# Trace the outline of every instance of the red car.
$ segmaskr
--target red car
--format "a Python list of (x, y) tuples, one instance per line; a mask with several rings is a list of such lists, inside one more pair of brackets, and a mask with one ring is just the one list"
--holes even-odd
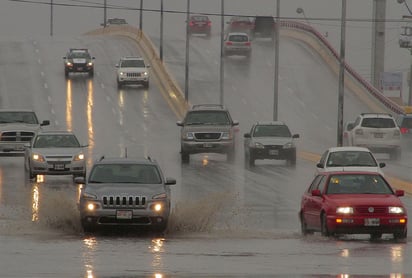
[(204, 34), (208, 37), (210, 37), (211, 33), (211, 21), (208, 16), (204, 15), (191, 15), (188, 23), (189, 31), (189, 35), (196, 34)]
[(319, 232), (325, 236), (336, 236), (344, 234), (370, 234), (371, 239), (374, 240), (381, 238), (382, 234), (393, 234), (394, 239), (405, 239), (407, 236), (407, 211), (399, 197), (404, 195), (404, 190), (394, 190), (383, 176), (376, 172), (353, 172), (337, 171), (324, 173), (315, 176), (313, 180), (302, 196), (299, 215), (301, 224), (301, 230), (303, 235)]
[(254, 23), (252, 19), (246, 16), (232, 16), (228, 22), (227, 32), (244, 32), (250, 35), (254, 28)]

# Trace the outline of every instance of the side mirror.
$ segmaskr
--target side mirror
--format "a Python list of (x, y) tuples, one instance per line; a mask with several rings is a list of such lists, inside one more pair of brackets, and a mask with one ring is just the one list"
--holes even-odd
[(165, 185), (172, 185), (176, 184), (176, 179), (174, 178), (166, 177), (165, 181)]
[(150, 68), (152, 66), (150, 65), (146, 65), (147, 68)]
[(404, 196), (404, 190), (396, 190), (395, 193), (396, 196), (400, 197)]
[(319, 189), (314, 189), (316, 190), (312, 190), (311, 194), (312, 192), (312, 196), (321, 196), (321, 193)]
[(250, 133), (245, 133), (244, 136), (244, 138), (251, 138), (251, 137)]
[(95, 58), (96, 57), (92, 57), (93, 61)]
[(323, 168), (324, 167), (322, 163), (317, 163), (316, 166), (318, 168)]
[(182, 121), (178, 121), (176, 122), (177, 126), (183, 126), (183, 122)]
[(234, 120), (232, 123), (232, 126), (236, 126), (239, 125), (239, 122)]
[(300, 138), (300, 135), (299, 134), (295, 134), (291, 137), (294, 138)]
[(386, 165), (386, 163), (382, 162), (380, 164), (379, 162), (379, 167), (382, 168), (384, 168)]
[(117, 64), (116, 63), (115, 68), (119, 68), (119, 64)]
[(39, 125), (42, 126), (46, 126), (50, 125), (50, 121), (49, 120), (45, 120)]
[(354, 127), (354, 123), (348, 123), (347, 128), (348, 131), (352, 130)]
[(61, 58), (66, 59), (68, 58), (65, 56)]
[(85, 184), (85, 178), (81, 176), (82, 177), (76, 177), (74, 178), (74, 182), (77, 184)]

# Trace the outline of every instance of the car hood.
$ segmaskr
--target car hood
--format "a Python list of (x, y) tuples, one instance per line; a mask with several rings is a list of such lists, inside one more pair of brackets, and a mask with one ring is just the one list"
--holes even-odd
[(259, 138), (254, 138), (251, 140), (253, 144), (254, 143), (260, 143), (264, 145), (283, 145), (290, 142), (292, 142), (294, 141), (290, 139), (292, 138), (282, 137), (257, 137)]
[(325, 168), (325, 171), (331, 172), (332, 171), (349, 171), (347, 172), (354, 171), (361, 171), (374, 172), (378, 172), (382, 173), (381, 168), (379, 167), (360, 166), (349, 166), (341, 167), (343, 166), (338, 166), (336, 167), (329, 167)]
[(403, 206), (401, 200), (396, 196), (392, 194), (332, 194), (330, 195), (325, 195), (327, 199), (328, 199), (332, 202), (337, 206)]
[(227, 132), (233, 127), (230, 125), (185, 125), (184, 127), (184, 131), (187, 132), (189, 131), (194, 132)]
[(36, 124), (18, 123), (1, 123), (0, 126), (0, 130), (3, 131), (19, 131), (21, 130), (36, 131), (40, 129), (40, 124)]
[(133, 72), (148, 72), (148, 69), (146, 68), (120, 68), (119, 67), (118, 72), (126, 72), (124, 73)]
[(88, 184), (85, 188), (85, 192), (93, 194), (100, 198), (104, 196), (113, 195), (125, 196), (132, 195), (136, 195), (145, 196), (150, 199), (155, 195), (167, 192), (166, 191), (163, 184), (146, 184), (124, 183), (106, 183), (102, 184), (96, 183)]
[(82, 151), (82, 148), (32, 148), (31, 151), (34, 152), (42, 154), (46, 156), (50, 156), (69, 155), (75, 155)]

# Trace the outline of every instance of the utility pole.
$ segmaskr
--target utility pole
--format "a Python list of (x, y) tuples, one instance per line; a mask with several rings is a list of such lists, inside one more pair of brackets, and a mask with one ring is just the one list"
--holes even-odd
[(54, 5), (53, 0), (50, 1), (50, 7), (51, 5), (50, 10), (50, 35), (52, 38), (53, 34), (53, 9)]
[(186, 41), (185, 52), (186, 50), (185, 57), (185, 86), (184, 90), (185, 96), (185, 101), (188, 102), (189, 88), (189, 45), (190, 47), (189, 40), (189, 30), (190, 10), (190, 0), (187, 0), (186, 22)]
[(346, 26), (346, 0), (342, 0), (341, 23), (341, 29), (340, 52), (340, 60), (339, 79), (339, 83), (338, 88), (339, 86), (338, 99), (338, 118), (337, 139), (337, 146), (343, 146), (343, 119), (344, 97), (344, 85), (345, 63), (345, 48)]
[(140, 31), (142, 31), (143, 25), (143, 0), (140, 0), (140, 12), (139, 23), (139, 27)]
[(220, 104), (223, 105), (224, 103), (224, 19), (225, 21), (224, 12), (224, 0), (221, 0), (221, 29), (220, 48), (220, 78), (219, 82), (220, 86)]
[(372, 28), (372, 43), (371, 50), (372, 48), (371, 78), (371, 82), (376, 88), (380, 88), (380, 77), (384, 70), (385, 44), (385, 28), (386, 6), (386, 0), (373, 0), (373, 5)]
[(274, 93), (273, 114), (273, 120), (276, 121), (278, 120), (278, 93), (279, 61), (279, 42), (280, 34), (279, 36), (280, 28), (280, 0), (277, 0), (276, 9), (275, 33), (275, 49), (274, 80)]
[(160, 47), (159, 51), (160, 59), (163, 63), (163, 31), (164, 17), (163, 4), (163, 0), (161, 0), (161, 4), (160, 25)]

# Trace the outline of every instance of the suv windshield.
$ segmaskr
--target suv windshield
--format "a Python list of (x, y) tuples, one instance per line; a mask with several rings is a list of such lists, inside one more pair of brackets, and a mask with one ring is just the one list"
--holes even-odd
[(77, 139), (74, 135), (66, 135), (55, 134), (51, 135), (41, 135), (37, 136), (33, 144), (33, 147), (36, 148), (76, 148), (80, 147), (80, 144)]
[(291, 137), (291, 135), (290, 131), (288, 127), (284, 125), (258, 125), (257, 127), (256, 125), (253, 135), (255, 137)]
[(67, 56), (70, 58), (81, 58), (88, 59), (90, 58), (90, 54), (88, 52), (80, 51), (76, 52), (78, 51), (74, 52), (72, 52)]
[(128, 68), (128, 67), (132, 68), (137, 67), (145, 67), (145, 65), (143, 60), (137, 59), (139, 60), (123, 60), (120, 65), (120, 67), (124, 68)]
[(377, 167), (377, 164), (371, 153), (367, 152), (351, 151), (341, 151), (337, 152), (332, 152), (329, 157), (327, 162), (327, 166), (329, 167), (348, 166), (358, 166), (373, 167)]
[(89, 181), (91, 183), (128, 183), (151, 184), (159, 184), (162, 182), (160, 174), (156, 166), (152, 165), (140, 164), (103, 164), (99, 165), (96, 165), (92, 170), (90, 174)]
[(362, 122), (362, 127), (375, 128), (392, 128), (396, 127), (394, 120), (389, 118), (364, 118)]
[(229, 125), (230, 121), (228, 116), (226, 112), (222, 111), (197, 111), (195, 112), (190, 112), (188, 113), (185, 121), (186, 125), (201, 124), (211, 124), (216, 125), (214, 124), (223, 125)]
[(38, 120), (33, 112), (1, 112), (0, 115), (0, 123), (14, 123), (18, 122), (21, 123), (34, 124), (38, 124)]

